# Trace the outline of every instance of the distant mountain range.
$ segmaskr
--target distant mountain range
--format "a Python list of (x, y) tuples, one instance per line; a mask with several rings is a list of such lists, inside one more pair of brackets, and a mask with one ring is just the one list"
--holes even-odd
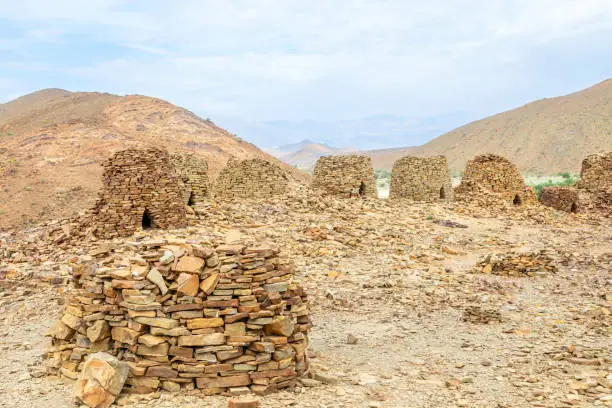
[[(563, 171), (579, 172), (582, 158), (592, 153), (612, 150), (612, 79), (608, 79), (587, 89), (561, 97), (542, 99), (517, 108), (470, 123), (444, 134), (420, 146), (369, 150), (362, 149), (361, 153), (372, 157), (375, 168), (390, 169), (397, 159), (406, 155), (428, 156), (441, 154), (447, 156), (451, 170), (457, 172), (463, 170), (467, 161), (477, 155), (484, 153), (496, 153), (504, 156), (514, 162), (523, 173), (540, 174), (552, 174)], [(304, 167), (312, 167), (317, 158), (316, 154), (297, 154), (291, 155), (284, 154), (277, 156), (288, 163)], [(327, 154), (338, 154), (340, 149)], [(311, 145), (305, 141), (302, 148)], [(317, 149), (307, 148), (311, 152)]]

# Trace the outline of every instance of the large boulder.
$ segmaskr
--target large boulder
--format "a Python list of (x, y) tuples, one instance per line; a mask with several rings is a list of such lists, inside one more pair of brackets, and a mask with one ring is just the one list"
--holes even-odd
[(99, 353), (91, 354), (85, 363), (83, 369), (75, 386), (74, 395), (89, 407), (94, 408), (108, 408), (115, 400), (120, 393), (127, 378), (129, 373), (129, 367), (126, 363), (121, 361), (109, 354), (101, 352)]

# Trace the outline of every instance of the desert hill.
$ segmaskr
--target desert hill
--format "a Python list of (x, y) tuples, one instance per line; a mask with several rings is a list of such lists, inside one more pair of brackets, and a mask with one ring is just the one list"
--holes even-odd
[(583, 158), (589, 154), (601, 151), (612, 150), (612, 79), (608, 79), (589, 88), (564, 96), (539, 100), (517, 108), (467, 124), (443, 135), (417, 148), (384, 149), (365, 152), (373, 158), (376, 168), (391, 168), (394, 161), (405, 153), (419, 155), (446, 155), (452, 171), (461, 171), (465, 166), (466, 161), (479, 154), (487, 152), (500, 154), (514, 162), (523, 173), (536, 173), (551, 174), (562, 171), (578, 172)]
[[(186, 110), (159, 99), (139, 95), (119, 96), (109, 94), (72, 92), (58, 89), (47, 89), (30, 94), (0, 105), (0, 210), (0, 229), (69, 215), (91, 205), (99, 188), (102, 171), (100, 164), (115, 151), (129, 147), (151, 145), (164, 147), (171, 151), (195, 152), (208, 160), (213, 180), (230, 157), (245, 158), (258, 157), (280, 163), (277, 159), (210, 122)], [(283, 164), (294, 178), (304, 181), (309, 177), (293, 167)]]

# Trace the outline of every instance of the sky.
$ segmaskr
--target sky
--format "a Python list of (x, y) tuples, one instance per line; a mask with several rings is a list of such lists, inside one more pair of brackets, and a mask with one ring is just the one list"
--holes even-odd
[(464, 123), (518, 106), (534, 100), (571, 93), (612, 77), (612, 1), (608, 0), (269, 0), (159, 0), (137, 1), (109, 0), (0, 0), (0, 103), (42, 88), (60, 88), (76, 91), (98, 91), (122, 94), (142, 94), (162, 98), (206, 117), (260, 146), (274, 146), (307, 137), (340, 146), (355, 145), (365, 148), (416, 145)]

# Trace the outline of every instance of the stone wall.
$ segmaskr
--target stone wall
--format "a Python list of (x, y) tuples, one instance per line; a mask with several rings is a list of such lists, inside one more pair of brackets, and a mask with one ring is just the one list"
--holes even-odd
[(347, 155), (345, 156), (323, 156), (318, 159), (314, 169), (313, 180), (311, 187), (326, 194), (344, 197), (368, 197), (377, 198), (376, 182), (373, 168), (371, 158), (367, 156), (357, 155)]
[(454, 194), (447, 160), (445, 156), (419, 157), (407, 156), (396, 161), (393, 166), (391, 177), (389, 199), (409, 199), (417, 201), (433, 202), (440, 201), (451, 201)]
[(533, 189), (525, 184), (524, 180), (516, 166), (504, 157), (493, 154), (484, 154), (476, 157), (467, 163), (465, 172), (460, 184), (455, 190), (456, 198), (463, 201), (471, 201), (476, 204), (487, 205), (498, 201), (517, 206), (533, 203), (537, 200)]
[(226, 199), (264, 199), (286, 193), (288, 184), (288, 177), (284, 170), (279, 166), (262, 159), (256, 158), (239, 161), (235, 159), (230, 160), (220, 174), (215, 183), (214, 190), (215, 198)]
[(294, 282), (292, 265), (279, 257), (279, 250), (265, 245), (225, 244), (198, 245), (175, 241), (155, 240), (136, 244), (132, 242), (118, 248), (117, 252), (95, 260), (71, 265), (74, 288), (65, 294), (65, 306), (60, 319), (48, 332), (53, 342), (44, 359), (50, 373), (76, 380), (88, 355), (105, 351), (130, 365), (130, 372), (123, 392), (134, 393), (153, 392), (161, 388), (172, 391), (188, 391), (196, 387), (208, 394), (249, 391), (261, 394), (294, 385), (298, 377), (307, 371), (308, 363), (306, 351), (311, 324), (305, 291)]
[(157, 148), (137, 149), (131, 148), (116, 153), (104, 163), (103, 186), (91, 214), (94, 235), (106, 238), (131, 235), (140, 228), (180, 228), (186, 226), (187, 221), (185, 207), (179, 185), (180, 182), (170, 163), (168, 152)]
[(194, 206), (210, 198), (210, 186), (208, 172), (208, 164), (205, 160), (191, 153), (175, 153), (170, 155), (170, 161), (180, 179), (180, 185), (182, 192), (183, 200), (186, 205)]
[(544, 205), (554, 208), (561, 211), (576, 213), (582, 212), (584, 199), (581, 200), (579, 189), (572, 187), (544, 187), (540, 195), (540, 202)]

